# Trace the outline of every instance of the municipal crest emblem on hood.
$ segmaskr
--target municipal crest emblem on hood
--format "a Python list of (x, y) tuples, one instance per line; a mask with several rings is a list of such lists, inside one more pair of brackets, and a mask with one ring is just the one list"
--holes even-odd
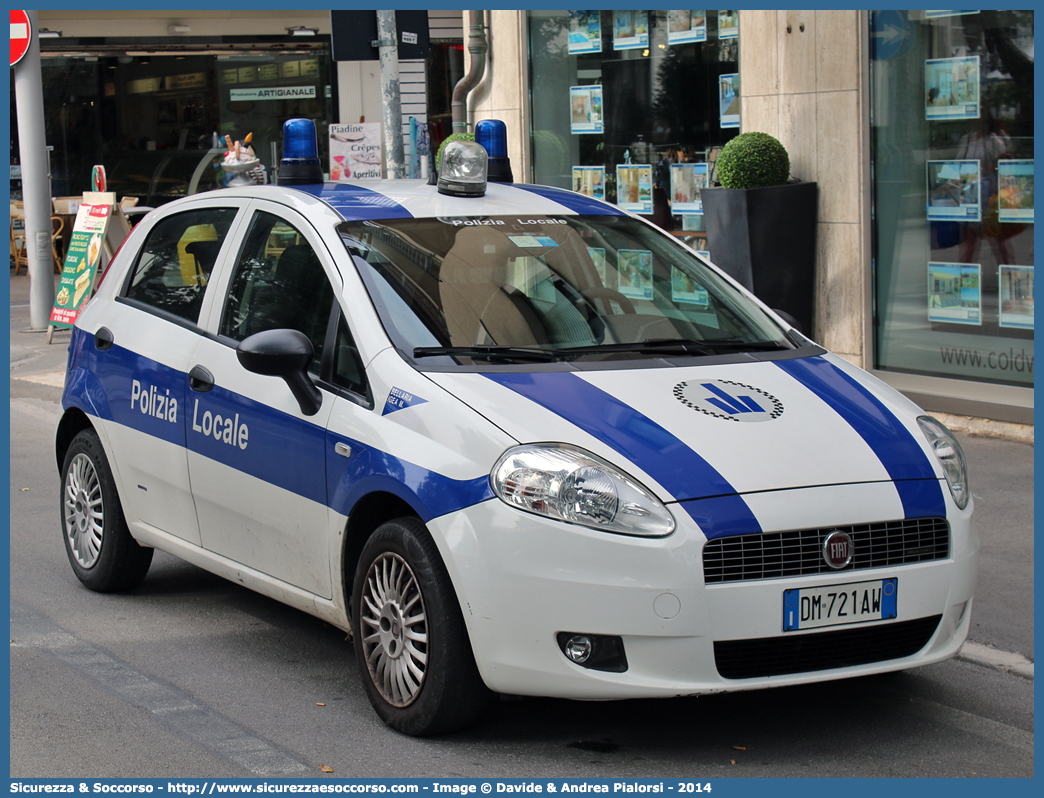
[(742, 422), (770, 421), (782, 415), (784, 409), (782, 402), (770, 394), (758, 388), (729, 380), (692, 380), (679, 383), (673, 389), (674, 396), (684, 404), (707, 415), (727, 420)]

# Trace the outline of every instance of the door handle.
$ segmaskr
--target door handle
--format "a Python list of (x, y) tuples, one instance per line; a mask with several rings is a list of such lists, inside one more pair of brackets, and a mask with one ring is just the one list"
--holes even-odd
[(200, 365), (196, 365), (189, 371), (189, 386), (191, 390), (198, 392), (208, 392), (213, 388), (215, 383), (213, 375), (207, 369)]
[(114, 337), (112, 331), (103, 326), (95, 333), (95, 343), (96, 349), (103, 351), (110, 349), (114, 342)]

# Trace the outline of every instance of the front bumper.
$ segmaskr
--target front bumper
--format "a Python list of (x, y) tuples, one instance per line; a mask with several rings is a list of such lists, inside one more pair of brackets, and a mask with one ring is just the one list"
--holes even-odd
[[(609, 534), (520, 512), (495, 499), (429, 522), (458, 594), (480, 672), (489, 688), (502, 693), (584, 699), (611, 699), (687, 695), (802, 683), (904, 669), (954, 657), (967, 635), (976, 580), (979, 543), (970, 506), (962, 512), (947, 500), (951, 550), (947, 559), (898, 566), (708, 585), (703, 580), (702, 551), (707, 537), (678, 504), (670, 505), (679, 527), (667, 538), (647, 539)], [(782, 627), (783, 590), (896, 577), (899, 581), (896, 619), (784, 633)], [(761, 520), (764, 532), (895, 520), (896, 504), (885, 499), (892, 489), (888, 483), (775, 492), (768, 501), (789, 508), (774, 524)], [(796, 638), (818, 636), (818, 642), (878, 646), (918, 621), (924, 643), (889, 649), (901, 656), (857, 665), (843, 651), (824, 668), (730, 678), (721, 674), (718, 660), (729, 647), (733, 659), (743, 659), (751, 649), (734, 641), (756, 641), (753, 647), (809, 648)], [(559, 632), (620, 636), (629, 666), (622, 674), (588, 669), (567, 660), (555, 638)]]

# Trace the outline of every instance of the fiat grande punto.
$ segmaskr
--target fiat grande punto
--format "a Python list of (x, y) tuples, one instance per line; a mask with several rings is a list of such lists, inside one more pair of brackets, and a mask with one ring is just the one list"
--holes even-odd
[(74, 328), (56, 443), (63, 538), (74, 574), (92, 591), (117, 591), (142, 584), (156, 548), (351, 631), (359, 673), (379, 717), (404, 734), (432, 734), (473, 724), (496, 693), (584, 699), (666, 697), (791, 685), (910, 668), (952, 658), (968, 634), (979, 550), (964, 454), (951, 432), (894, 390), (813, 342), (679, 241), (613, 205), (565, 190), (488, 180), (490, 164), (504, 166), (474, 141), (447, 146), (437, 181), (322, 182), (307, 122), (289, 121), (279, 185), (223, 189), (173, 202), (143, 218), (124, 243)]

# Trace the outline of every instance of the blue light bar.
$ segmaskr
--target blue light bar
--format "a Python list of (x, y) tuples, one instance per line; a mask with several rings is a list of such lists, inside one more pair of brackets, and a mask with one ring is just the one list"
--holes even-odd
[(475, 140), (485, 148), (490, 158), (508, 157), (506, 124), (502, 121), (490, 119), (477, 122), (475, 128)]
[(500, 120), (490, 119), (477, 122), (475, 126), (475, 139), (486, 151), (488, 155), (488, 171), (487, 178), (488, 182), (513, 183), (513, 177), (508, 156), (506, 124)]
[(323, 174), (318, 154), (317, 139), (315, 126), (311, 119), (297, 118), (285, 121), (283, 128), (283, 157), (280, 163), (277, 183), (281, 185), (310, 185), (323, 183)]

